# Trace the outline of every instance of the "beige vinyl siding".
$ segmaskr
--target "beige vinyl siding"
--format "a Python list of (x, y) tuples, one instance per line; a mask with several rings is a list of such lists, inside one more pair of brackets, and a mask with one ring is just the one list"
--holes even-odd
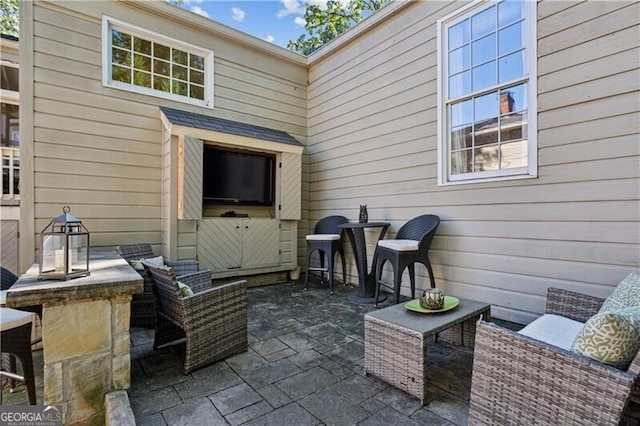
[[(29, 233), (36, 233), (67, 204), (89, 229), (93, 246), (112, 246), (120, 244), (150, 242), (158, 252), (165, 243), (163, 251), (183, 257), (193, 252), (194, 238), (181, 226), (173, 238), (163, 237), (162, 229), (168, 225), (174, 207), (162, 199), (163, 185), (171, 185), (163, 171), (162, 129), (159, 106), (167, 106), (286, 131), (301, 141), (306, 141), (306, 71), (303, 58), (298, 60), (287, 54), (280, 55), (269, 47), (264, 50), (220, 36), (217, 25), (186, 11), (163, 4), (135, 4), (113, 1), (87, 2), (59, 2), (37, 1), (32, 3), (33, 13), (33, 51), (25, 50), (22, 54), (33, 59), (34, 92), (33, 119), (34, 211), (22, 214), (32, 225)], [(103, 86), (101, 78), (102, 27), (101, 20), (104, 15), (214, 51), (214, 110)], [(151, 13), (155, 7), (164, 13)]]
[[(640, 268), (639, 123), (638, 2), (550, 2), (538, 2), (538, 179), (437, 187), (437, 44), (436, 21), (464, 5), (459, 3), (415, 2), (354, 38), (339, 39), (334, 51), (311, 57), (309, 93), (309, 212), (311, 224), (326, 214), (343, 214), (356, 221), (360, 204), (368, 204), (369, 221), (387, 221), (392, 224), (387, 237), (392, 237), (406, 220), (423, 213), (438, 214), (442, 219), (430, 255), (439, 287), (449, 294), (491, 302), (494, 316), (525, 323), (544, 310), (545, 292), (550, 285), (605, 297), (629, 271)], [(417, 267), (419, 288), (428, 286), (426, 268)], [(402, 292), (408, 296), (408, 278), (405, 273)], [(349, 267), (352, 283), (356, 281), (354, 264)], [(369, 258), (375, 247), (369, 245)]]

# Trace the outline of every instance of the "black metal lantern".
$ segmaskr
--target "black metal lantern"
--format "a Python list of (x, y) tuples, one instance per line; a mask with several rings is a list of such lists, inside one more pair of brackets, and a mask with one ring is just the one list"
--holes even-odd
[(41, 239), (39, 269), (38, 279), (52, 279), (65, 280), (90, 275), (89, 268), (89, 232), (80, 220), (69, 214), (70, 210), (69, 206), (64, 206), (63, 214), (51, 220), (41, 233)]

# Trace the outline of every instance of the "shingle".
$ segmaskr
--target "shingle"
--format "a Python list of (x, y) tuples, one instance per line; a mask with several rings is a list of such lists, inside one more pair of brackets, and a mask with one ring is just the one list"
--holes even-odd
[(214, 131), (265, 140), (288, 144), (291, 145), (302, 146), (302, 144), (286, 132), (225, 119), (164, 107), (160, 108), (168, 120), (173, 124), (206, 130)]

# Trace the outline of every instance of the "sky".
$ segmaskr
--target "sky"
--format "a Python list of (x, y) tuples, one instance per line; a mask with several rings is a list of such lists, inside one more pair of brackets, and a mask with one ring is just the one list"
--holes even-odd
[(286, 48), (289, 40), (296, 39), (302, 34), (306, 33), (304, 26), (304, 9), (305, 1), (287, 0), (184, 0), (182, 7), (196, 13), (279, 46)]

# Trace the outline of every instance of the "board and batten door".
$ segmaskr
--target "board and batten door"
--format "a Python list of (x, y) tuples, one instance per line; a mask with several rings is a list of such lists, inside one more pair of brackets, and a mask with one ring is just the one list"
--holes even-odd
[(283, 152), (281, 155), (280, 182), (280, 219), (285, 220), (301, 220), (302, 174), (302, 156), (298, 154)]
[(197, 254), (201, 269), (209, 269), (215, 272), (227, 271), (233, 269), (238, 269), (241, 267), (242, 255), (242, 232), (241, 219), (223, 218), (208, 219), (204, 218), (199, 224), (197, 234)]
[(203, 140), (186, 136), (178, 140), (178, 220), (198, 220), (202, 218), (202, 181), (203, 159)]
[(279, 265), (281, 263), (280, 256), (280, 229), (278, 220), (270, 219), (261, 219), (246, 219), (242, 221), (242, 241), (242, 268), (253, 268)]

